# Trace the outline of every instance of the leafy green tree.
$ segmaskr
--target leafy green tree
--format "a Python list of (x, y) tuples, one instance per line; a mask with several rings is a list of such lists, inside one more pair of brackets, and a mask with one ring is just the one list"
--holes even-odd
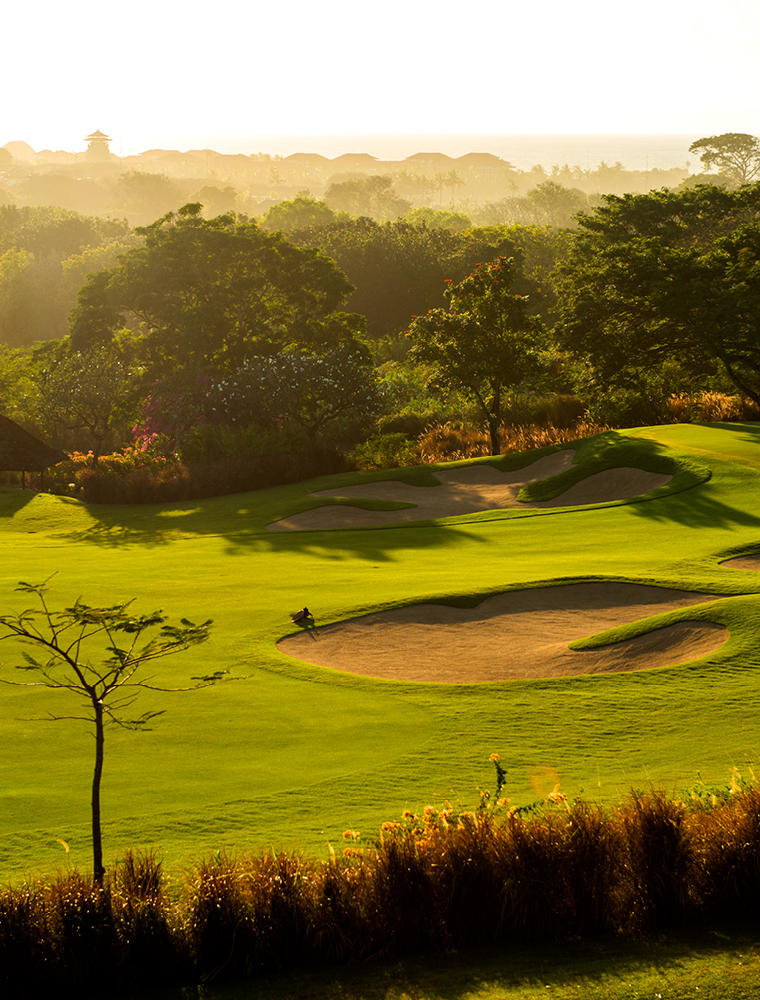
[(636, 196), (607, 196), (602, 206), (583, 219), (566, 261), (559, 269), (558, 288), (561, 315), (556, 330), (563, 344), (593, 369), (599, 386), (635, 387), (649, 380), (651, 372), (674, 364), (684, 385), (671, 385), (671, 391), (686, 388), (723, 371), (738, 388), (754, 399), (760, 398), (760, 344), (756, 338), (760, 320), (760, 303), (754, 291), (759, 247), (756, 233), (760, 227), (760, 183), (733, 190), (704, 186), (692, 190), (655, 192)]
[(128, 730), (144, 730), (163, 710), (148, 710), (138, 715), (132, 714), (131, 707), (142, 691), (170, 691), (187, 690), (221, 679), (221, 673), (213, 674), (186, 688), (165, 687), (139, 674), (145, 664), (205, 642), (209, 638), (210, 620), (197, 624), (183, 617), (178, 625), (170, 624), (161, 610), (138, 616), (130, 611), (131, 602), (98, 607), (85, 604), (79, 597), (72, 606), (61, 609), (51, 608), (46, 597), (48, 589), (46, 580), (43, 584), (19, 583), (16, 590), (31, 596), (35, 604), (17, 613), (0, 616), (0, 641), (11, 640), (24, 646), (23, 663), (15, 667), (32, 679), (24, 681), (1, 678), (4, 683), (30, 688), (41, 687), (69, 693), (79, 699), (81, 714), (49, 715), (50, 720), (77, 719), (92, 724), (95, 738), (95, 754), (91, 793), (91, 826), (94, 882), (101, 886), (105, 872), (103, 861), (100, 794), (103, 769), (106, 725), (110, 722)]
[(334, 223), (337, 218), (336, 214), (324, 201), (320, 201), (304, 196), (299, 196), (289, 201), (283, 201), (271, 207), (262, 218), (261, 224), (264, 229), (271, 231), (280, 231), (287, 235), (323, 227)]
[(22, 419), (27, 415), (28, 410), (26, 402), (30, 396), (34, 394), (33, 382), (30, 378), (30, 373), (32, 369), (28, 350), (20, 349), (12, 349), (0, 344), (0, 413), (10, 417), (15, 420)]
[(472, 220), (464, 213), (448, 210), (436, 209), (426, 206), (411, 209), (402, 219), (413, 226), (426, 226), (432, 229), (441, 229), (456, 233), (460, 233), (472, 228)]
[(550, 179), (527, 192), (525, 200), (530, 209), (530, 223), (541, 226), (550, 226), (560, 228), (573, 228), (576, 224), (577, 216), (588, 208), (590, 199), (581, 191), (574, 188), (567, 188)]
[(366, 420), (377, 415), (381, 408), (381, 399), (369, 352), (361, 345), (350, 339), (319, 353), (302, 349), (289, 349), (274, 355), (248, 358), (236, 371), (227, 374), (212, 384), (209, 394), (211, 404), (220, 418), (231, 423), (250, 423), (255, 421), (277, 425), (292, 421), (301, 427), (312, 439), (320, 435), (330, 423), (348, 416)]
[(26, 249), (10, 249), (0, 255), (0, 342), (17, 347), (64, 336), (66, 327), (66, 298), (60, 263), (49, 257), (37, 257)]
[(497, 230), (458, 233), (402, 221), (380, 223), (368, 218), (344, 219), (332, 225), (293, 236), (299, 243), (315, 246), (334, 259), (355, 288), (347, 302), (348, 308), (366, 317), (369, 336), (374, 340), (396, 336), (408, 326), (410, 317), (443, 303), (442, 291), (446, 279), (459, 280), (469, 273), (477, 263), (494, 259), (500, 255), (519, 257), (520, 253), (511, 235)]
[(51, 439), (61, 446), (72, 447), (83, 451), (91, 448), (96, 459), (107, 447), (123, 443), (127, 438), (127, 428), (142, 390), (142, 372), (135, 356), (135, 344), (128, 336), (108, 343), (93, 345), (85, 352), (72, 350), (68, 342), (46, 345), (36, 352), (31, 376), (36, 388), (35, 399), (28, 402), (29, 414)]
[(343, 334), (334, 320), (351, 287), (334, 263), (315, 250), (298, 248), (279, 233), (267, 233), (250, 220), (227, 215), (206, 221), (198, 204), (190, 204), (141, 230), (145, 244), (124, 254), (117, 268), (91, 275), (79, 295), (78, 305), (72, 314), (71, 337), (76, 349), (111, 338), (122, 325), (138, 328), (145, 338), (144, 347), (155, 366), (196, 371), (233, 368), (251, 354), (274, 353), (289, 345), (312, 346), (338, 341)]
[(91, 275), (116, 267), (121, 256), (130, 250), (142, 245), (142, 239), (133, 232), (120, 238), (92, 247), (88, 247), (65, 258), (61, 263), (63, 282), (68, 306), (66, 320), (66, 330), (68, 330), (68, 317), (76, 305), (79, 291)]
[(514, 225), (564, 228), (568, 230), (577, 226), (577, 216), (582, 212), (586, 212), (596, 199), (589, 196), (577, 188), (569, 188), (553, 180), (546, 180), (531, 189), (522, 197), (512, 196), (484, 205), (479, 214), (480, 221), (488, 225)]
[(119, 177), (114, 186), (114, 194), (117, 209), (125, 214), (132, 225), (144, 225), (168, 212), (178, 209), (187, 200), (187, 185), (173, 180), (161, 174), (136, 171), (129, 171)]
[(83, 260), (98, 253), (106, 242), (123, 246), (127, 231), (125, 224), (85, 217), (61, 209), (5, 206), (0, 208), (0, 341), (14, 346), (24, 346), (40, 341), (62, 338), (66, 334), (69, 314), (74, 305), (79, 284), (75, 270), (69, 268), (69, 263), (78, 260), (83, 263), (78, 278), (89, 272)]
[(409, 335), (413, 342), (410, 357), (412, 361), (430, 364), (432, 371), (432, 381), (440, 390), (462, 392), (477, 403), (488, 429), (492, 455), (498, 455), (501, 449), (499, 435), (504, 404), (508, 391), (534, 385), (543, 372), (538, 324), (528, 315), (526, 298), (512, 291), (513, 262), (504, 258), (476, 267), (474, 272), (456, 284), (451, 284), (445, 293), (449, 308), (438, 308), (414, 319), (409, 328)]
[(410, 203), (396, 194), (393, 188), (393, 179), (387, 176), (374, 175), (367, 177), (359, 177), (331, 183), (325, 192), (324, 201), (332, 210), (344, 212), (356, 217), (366, 216), (381, 221), (393, 220), (405, 214), (411, 207)]
[(229, 185), (222, 187), (211, 185), (204, 185), (192, 197), (192, 201), (202, 203), (205, 218), (209, 218), (235, 211), (238, 203), (238, 193), (235, 188)]
[(50, 257), (61, 260), (107, 242), (126, 237), (129, 227), (122, 221), (90, 217), (55, 207), (34, 207), (0, 206), (0, 249), (20, 249), (29, 251), (37, 257)]
[(760, 139), (752, 135), (740, 133), (726, 133), (721, 135), (702, 138), (693, 142), (689, 148), (689, 153), (699, 153), (701, 162), (708, 171), (716, 169), (738, 185), (748, 184), (760, 176)]
[(90, 216), (108, 213), (114, 208), (112, 189), (100, 179), (83, 178), (61, 173), (48, 172), (40, 173), (36, 172), (14, 185), (13, 190), (15, 198), (19, 205), (46, 208), (54, 206)]

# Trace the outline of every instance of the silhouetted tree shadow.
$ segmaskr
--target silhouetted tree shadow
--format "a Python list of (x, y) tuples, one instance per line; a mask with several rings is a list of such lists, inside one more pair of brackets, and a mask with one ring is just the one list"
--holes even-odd
[(128, 545), (157, 547), (194, 534), (200, 537), (218, 536), (224, 538), (229, 554), (242, 554), (262, 551), (313, 554), (328, 560), (355, 558), (379, 562), (390, 561), (394, 550), (439, 548), (462, 540), (463, 536), (472, 541), (487, 545), (487, 540), (462, 526), (434, 524), (408, 524), (343, 530), (271, 532), (260, 526), (248, 527), (251, 519), (246, 509), (224, 518), (209, 517), (202, 506), (169, 518), (160, 511), (147, 511), (124, 517), (123, 508), (100, 507), (88, 509), (97, 522), (86, 529), (64, 534), (65, 540), (85, 542), (109, 548), (118, 548)]

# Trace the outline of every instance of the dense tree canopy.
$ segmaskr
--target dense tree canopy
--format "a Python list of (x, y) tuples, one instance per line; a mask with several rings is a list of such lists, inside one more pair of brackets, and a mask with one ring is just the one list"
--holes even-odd
[(354, 216), (367, 216), (380, 221), (386, 221), (396, 219), (411, 208), (410, 202), (398, 196), (393, 187), (393, 178), (386, 176), (373, 175), (366, 177), (358, 177), (332, 182), (325, 192), (324, 200), (331, 209), (348, 213)]
[(443, 304), (442, 290), (447, 279), (457, 283), (478, 264), (507, 255), (515, 260), (513, 276), (516, 290), (530, 296), (530, 307), (547, 308), (548, 274), (566, 243), (564, 236), (557, 231), (539, 227), (494, 227), (455, 232), (446, 228), (412, 224), (403, 220), (380, 224), (368, 218), (352, 219), (345, 218), (330, 225), (294, 234), (293, 239), (303, 245), (317, 247), (336, 261), (355, 289), (346, 303), (349, 308), (365, 316), (370, 337), (378, 339), (397, 335), (407, 327), (411, 317)]
[(557, 330), (568, 348), (591, 364), (604, 384), (635, 385), (653, 368), (675, 360), (685, 377), (698, 378), (723, 370), (738, 388), (756, 400), (760, 399), (760, 300), (756, 288), (760, 256), (760, 184), (731, 191), (707, 185), (683, 192), (662, 191), (644, 195), (606, 198), (603, 206), (583, 220), (560, 278), (561, 319)]
[(411, 209), (402, 220), (414, 226), (426, 226), (432, 229), (442, 229), (454, 232), (463, 232), (473, 227), (470, 217), (461, 212), (432, 208), (428, 206), (423, 206)]
[(329, 225), (337, 220), (336, 213), (323, 201), (319, 201), (309, 197), (299, 196), (294, 199), (277, 203), (266, 212), (261, 221), (263, 228), (272, 231), (281, 231), (286, 235)]
[[(66, 334), (69, 314), (74, 305), (82, 275), (93, 269), (92, 262), (105, 245), (126, 250), (127, 228), (124, 223), (86, 217), (54, 208), (18, 208), (14, 206), (0, 206), (0, 342), (12, 346), (22, 346), (45, 340), (59, 339)], [(75, 260), (80, 269), (72, 265)]]
[(334, 264), (316, 250), (298, 248), (279, 233), (267, 233), (250, 220), (229, 215), (205, 220), (199, 204), (191, 204), (141, 230), (146, 244), (123, 255), (117, 267), (91, 276), (80, 293), (78, 306), (72, 317), (72, 342), (79, 348), (111, 338), (121, 325), (136, 327), (146, 336), (146, 349), (152, 357), (181, 368), (227, 367), (238, 363), (251, 354), (273, 353), (291, 344), (308, 345), (331, 344), (353, 336), (362, 328), (359, 319), (338, 312), (352, 287)]

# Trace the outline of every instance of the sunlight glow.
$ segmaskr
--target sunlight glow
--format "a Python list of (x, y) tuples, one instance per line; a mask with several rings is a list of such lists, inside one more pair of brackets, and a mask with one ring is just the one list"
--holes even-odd
[(84, 135), (98, 127), (112, 136), (114, 153), (135, 153), (156, 146), (172, 148), (211, 147), (222, 140), (244, 152), (257, 151), (256, 137), (264, 134), (471, 133), (692, 133), (696, 136), (728, 131), (760, 132), (760, 108), (757, 53), (760, 49), (760, 5), (753, 0), (626, 0), (542, 0), (482, 0), (476, 7), (451, 0), (387, 0), (382, 6), (335, 0), (314, 4), (296, 0), (280, 5), (222, 0), (210, 6), (194, 0), (138, 0), (127, 6), (77, 0), (65, 5), (46, 0), (13, 5), (4, 14), (4, 51), (1, 70), (5, 96), (0, 145), (21, 138), (37, 148), (85, 149)]

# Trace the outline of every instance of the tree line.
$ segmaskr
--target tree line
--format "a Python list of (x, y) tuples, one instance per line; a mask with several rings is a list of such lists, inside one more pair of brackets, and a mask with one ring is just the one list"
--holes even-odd
[(567, 393), (619, 423), (642, 407), (654, 413), (668, 395), (707, 389), (736, 392), (760, 404), (760, 183), (604, 196), (600, 205), (577, 216), (574, 230), (546, 226), (438, 227), (429, 219), (413, 224), (342, 216), (304, 196), (283, 204), (259, 222), (230, 213), (208, 219), (194, 202), (137, 230), (59, 212), (0, 211), (0, 255), (34, 253), (60, 264), (89, 255), (96, 264), (77, 291), (65, 336), (16, 349), (11, 335), (0, 352), (0, 408), (66, 447), (95, 452), (127, 446), (170, 454), (237, 456), (244, 447), (291, 447), (307, 451), (317, 443), (342, 454), (403, 416), (412, 427), (453, 405), (487, 429), (491, 452), (499, 449), (499, 427), (517, 394)]

